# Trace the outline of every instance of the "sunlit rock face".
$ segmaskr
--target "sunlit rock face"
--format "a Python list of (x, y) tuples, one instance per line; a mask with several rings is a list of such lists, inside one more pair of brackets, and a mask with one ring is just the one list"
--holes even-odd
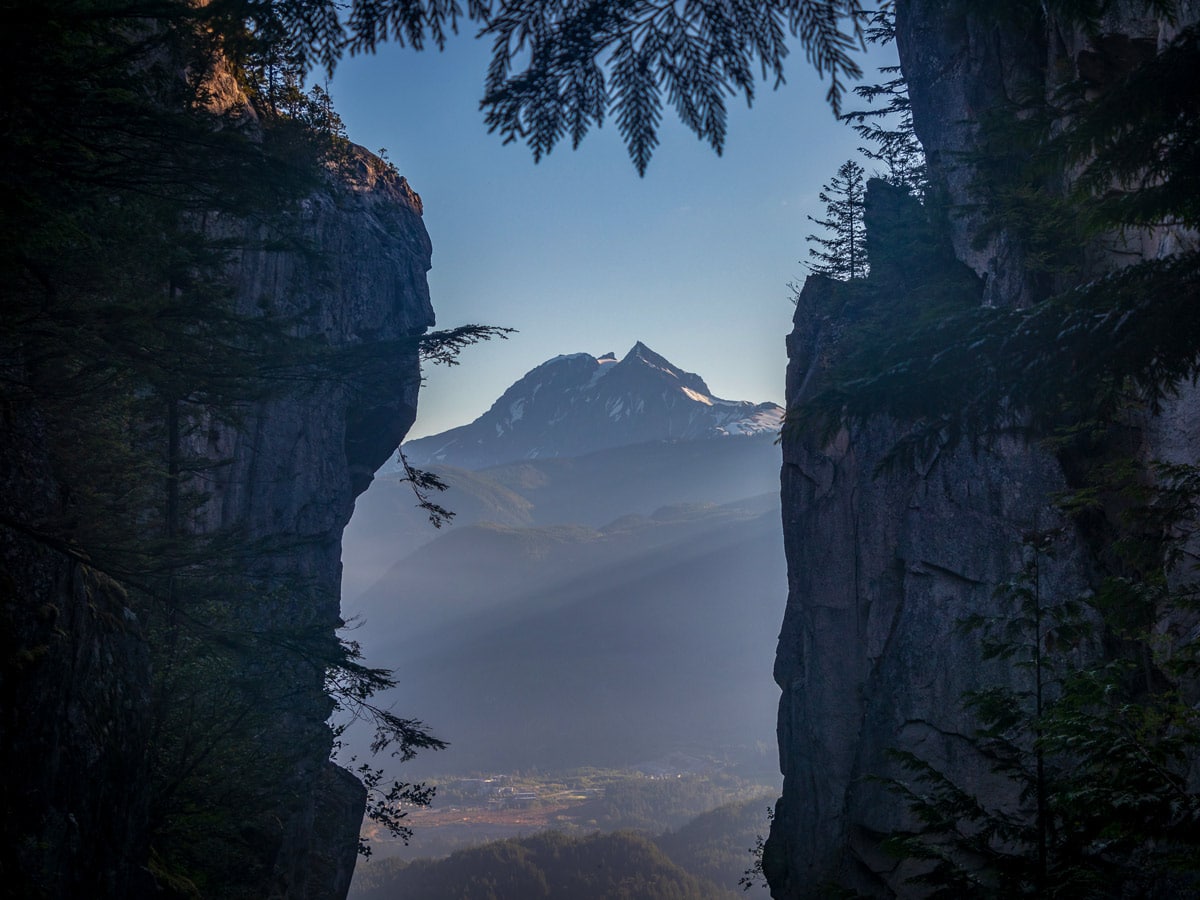
[[(893, 421), (877, 420), (825, 440), (787, 428), (783, 432), (782, 513), (789, 572), (789, 593), (774, 672), (782, 691), (778, 730), (784, 787), (763, 860), (774, 898), (812, 897), (834, 883), (869, 896), (920, 896), (905, 880), (914, 870), (881, 852), (880, 841), (885, 835), (915, 825), (903, 801), (869, 776), (902, 777), (887, 750), (911, 751), (992, 805), (1016, 801), (964, 737), (972, 729), (962, 709), (962, 692), (985, 685), (1017, 684), (1018, 672), (979, 658), (976, 640), (955, 630), (958, 620), (989, 609), (995, 587), (1021, 568), (1020, 535), (1033, 529), (1068, 528), (1065, 546), (1043, 572), (1046, 593), (1069, 597), (1085, 585), (1091, 568), (1085, 543), (1047, 502), (1067, 481), (1057, 458), (1039, 447), (1006, 438), (986, 449), (937, 452), (881, 472), (879, 466), (902, 433)], [(1021, 306), (1065, 285), (1039, 283), (1028, 271), (1018, 242), (1002, 231), (978, 243), (986, 210), (975, 209), (968, 152), (978, 147), (980, 116), (1030, 85), (1043, 92), (1092, 63), (1093, 41), (1058, 22), (1032, 33), (948, 10), (946, 3), (897, 2), (898, 46), (911, 91), (916, 129), (925, 146), (934, 176), (962, 215), (952, 216), (947, 241), (981, 280), (981, 303)], [(1146, 458), (1194, 462), (1200, 427), (1195, 388), (1187, 387), (1156, 416), (1133, 414)], [(812, 277), (804, 288), (789, 345), (788, 405), (798, 404), (819, 381), (817, 326), (804, 311), (819, 307), (834, 285)], [(1094, 272), (1173, 251), (1188, 237), (1150, 232), (1093, 248)], [(1141, 52), (1168, 32), (1140, 12), (1118, 10), (1107, 19), (1100, 40)]]
[(406, 457), (415, 465), (443, 464), (475, 469), (521, 460), (576, 456), (609, 448), (654, 441), (687, 441), (713, 437), (738, 437), (778, 432), (783, 412), (777, 404), (724, 400), (713, 395), (701, 376), (681, 370), (639, 341), (620, 361), (611, 352), (599, 357), (581, 353), (558, 356), (535, 368), (506, 390), (491, 408), (472, 423), (405, 444)]

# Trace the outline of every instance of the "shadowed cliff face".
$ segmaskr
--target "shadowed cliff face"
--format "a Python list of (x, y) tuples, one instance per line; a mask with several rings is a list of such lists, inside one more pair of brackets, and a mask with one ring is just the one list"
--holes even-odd
[[(320, 374), (297, 390), (238, 410), (237, 425), (216, 425), (201, 431), (207, 453), (226, 461), (204, 484), (210, 498), (196, 513), (197, 529), (231, 529), (244, 533), (247, 545), (278, 548), (253, 555), (245, 572), (260, 588), (239, 615), (248, 630), (310, 629), (331, 641), (340, 623), (341, 536), (357, 498), (398, 445), (415, 419), (420, 373), (415, 344), (408, 351), (388, 357), (383, 381), (375, 367), (369, 384), (356, 383), (354, 372)], [(300, 234), (316, 254), (249, 252), (238, 258), (233, 274), (239, 307), (284, 315), (302, 314), (303, 327), (336, 350), (418, 336), (434, 323), (425, 276), (432, 250), (420, 216), (420, 200), (403, 179), (383, 171), (379, 161), (359, 150), (351, 182), (308, 197), (301, 213)], [(325, 721), (330, 711), (322, 666), (287, 657), (284, 650), (279, 661), (291, 682), (290, 700), (274, 711), (275, 721), (260, 751), (288, 759), (287, 780), (275, 789), (281, 832), (264, 837), (274, 854), (268, 890), (290, 898), (343, 897), (353, 868), (365, 794), (356, 780), (327, 762), (331, 738)]]
[(23, 5), (3, 33), (6, 64), (22, 74), (23, 90), (4, 106), (0, 154), (5, 160), (0, 354), (0, 896), (27, 899), (88, 897), (337, 898), (348, 890), (366, 793), (354, 776), (332, 764), (326, 670), (348, 662), (338, 638), (341, 535), (356, 499), (413, 424), (419, 380), (419, 338), (433, 322), (426, 281), (431, 252), (418, 198), (391, 166), (349, 143), (322, 95), (278, 96), (281, 39), (246, 5), (170, 2), (136, 10), (105, 4)]
[[(246, 249), (228, 256), (227, 283), (238, 315), (288, 320), (292, 338), (317, 338), (330, 353), (386, 348), (380, 364), (322, 369), (319, 365), (229, 409), (190, 405), (181, 415), (179, 456), (210, 461), (186, 485), (200, 501), (181, 512), (181, 529), (197, 536), (239, 536), (226, 564), (227, 618), (200, 622), (201, 633), (266, 636), (238, 671), (217, 668), (210, 673), (236, 687), (269, 673), (273, 691), (229, 750), (219, 734), (202, 735), (221, 751), (260, 765), (244, 806), (236, 810), (242, 859), (204, 873), (206, 896), (333, 898), (345, 895), (353, 869), (365, 795), (356, 778), (328, 762), (331, 746), (324, 664), (338, 643), (341, 534), (356, 500), (414, 421), (420, 373), (415, 339), (434, 323), (426, 282), (431, 250), (417, 195), (379, 160), (355, 147), (348, 173), (328, 179), (275, 223), (209, 218), (204, 227), (215, 237)], [(88, 559), (36, 534), (37, 524), (64, 516), (68, 494), (46, 448), (65, 439), (54, 428), (89, 429), (90, 422), (40, 416), (35, 403), (6, 407), (0, 470), (0, 580), (5, 652), (0, 670), (0, 752), (5, 806), (4, 897), (126, 897), (154, 894), (155, 835), (171, 831), (175, 802), (153, 792), (189, 772), (151, 775), (163, 744), (155, 702), (173, 654), (161, 647), (160, 606), (141, 607), (117, 581), (88, 566)], [(184, 684), (165, 694), (181, 706), (212, 686)], [(313, 645), (300, 653), (273, 635), (306, 635)], [(192, 587), (183, 578), (178, 592), (185, 602)]]
[(146, 828), (148, 809), (146, 744), (150, 731), (150, 660), (139, 622), (119, 584), (8, 525), (16, 517), (35, 522), (51, 519), (62, 510), (63, 494), (45, 455), (46, 428), (37, 412), (19, 408), (5, 410), (0, 472), (0, 493), (5, 525), (0, 531), (0, 767), (0, 807), (4, 808), (1, 897), (71, 897), (86, 891), (102, 897), (135, 896), (149, 888), (138, 864), (147, 853)]
[[(785, 427), (781, 481), (789, 592), (774, 674), (783, 692), (777, 724), (784, 786), (763, 860), (774, 898), (814, 897), (822, 885), (838, 884), (872, 896), (916, 895), (905, 879), (915, 872), (880, 850), (881, 838), (915, 824), (902, 799), (866, 776), (904, 777), (887, 750), (910, 751), (991, 805), (1015, 801), (1011, 784), (997, 778), (966, 736), (972, 730), (961, 703), (963, 692), (986, 685), (1015, 685), (1016, 674), (1002, 663), (981, 661), (976, 639), (955, 630), (958, 620), (991, 609), (996, 587), (1020, 569), (1020, 536), (1033, 528), (1068, 528), (1067, 546), (1043, 573), (1046, 596), (1073, 596), (1086, 586), (1091, 569), (1087, 544), (1048, 502), (1068, 481), (1052, 453), (1010, 438), (977, 451), (962, 446), (880, 472), (879, 467), (904, 431), (895, 421), (877, 420), (839, 433), (827, 443)], [(949, 14), (944, 4), (910, 1), (897, 3), (898, 47), (912, 97), (916, 130), (925, 146), (934, 179), (963, 214), (951, 216), (949, 239), (956, 255), (982, 279), (984, 304), (1019, 306), (1045, 295), (1046, 286), (1029, 272), (1020, 241), (1002, 231), (977, 244), (984, 212), (973, 208), (969, 151), (978, 148), (980, 119), (991, 106), (1032, 87), (1042, 93), (1088, 64), (1093, 45), (1074, 29), (1053, 22), (1043, 31), (1028, 33), (965, 14)], [(788, 406), (809, 395), (826, 350), (811, 311), (829, 305), (835, 284), (815, 277), (806, 284), (789, 341)], [(1143, 458), (1193, 462), (1200, 435), (1200, 414), (1194, 388), (1187, 387), (1156, 416), (1140, 416)], [(1119, 248), (1096, 246), (1092, 273), (1138, 258), (1116, 255), (1117, 249), (1151, 256), (1171, 251), (1171, 241), (1150, 233), (1132, 236)], [(1115, 13), (1104, 21), (1109, 40), (1154, 43), (1159, 25), (1141, 15)]]

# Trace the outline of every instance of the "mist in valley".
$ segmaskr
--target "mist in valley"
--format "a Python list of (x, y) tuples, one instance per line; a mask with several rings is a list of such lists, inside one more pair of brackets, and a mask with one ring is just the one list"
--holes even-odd
[[(443, 787), (433, 810), (462, 799), (461, 780), (534, 775), (523, 793), (552, 804), (543, 781), (561, 773), (566, 787), (595, 804), (617, 785), (636, 793), (657, 780), (672, 779), (673, 798), (650, 801), (659, 811), (640, 822), (618, 803), (608, 811), (563, 809), (558, 826), (610, 829), (635, 825), (657, 834), (726, 803), (754, 804), (741, 814), (765, 828), (765, 796), (777, 788), (774, 734), (778, 692), (772, 681), (769, 650), (777, 639), (786, 571), (779, 525), (777, 407), (713, 399), (705, 384), (639, 345), (621, 361), (582, 354), (550, 361), (513, 386), (470, 430), (413, 441), (403, 448), (410, 465), (435, 474), (449, 486), (435, 500), (456, 515), (439, 529), (431, 525), (400, 465), (388, 467), (359, 501), (343, 542), (343, 593), (350, 638), (360, 643), (366, 657), (392, 669), (398, 686), (380, 701), (425, 723), (449, 748), (420, 755), (400, 768), (404, 779), (430, 779)], [(458, 844), (538, 829), (493, 823), (456, 838)], [(413, 851), (385, 850), (406, 855), (448, 850), (419, 825)], [(496, 809), (510, 805), (498, 788), (475, 799)], [(366, 734), (349, 729), (346, 740), (360, 748)], [(738, 860), (749, 866), (747, 848), (737, 848)]]

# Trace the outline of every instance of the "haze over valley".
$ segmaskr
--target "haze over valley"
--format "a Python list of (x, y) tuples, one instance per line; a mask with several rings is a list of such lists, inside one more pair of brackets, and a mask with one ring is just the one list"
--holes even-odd
[(785, 570), (779, 527), (777, 431), (782, 411), (776, 405), (716, 399), (699, 376), (684, 372), (639, 343), (623, 358), (577, 354), (549, 360), (508, 389), (487, 414), (469, 425), (404, 445), (409, 464), (435, 472), (451, 486), (435, 500), (456, 514), (441, 531), (431, 527), (401, 473), (383, 474), (359, 502), (344, 539), (344, 612), (364, 625), (351, 633), (369, 658), (394, 669), (399, 687), (387, 698), (452, 745), (406, 765), (405, 774), (636, 765), (682, 752), (771, 772), (776, 692), (762, 648), (775, 642)]

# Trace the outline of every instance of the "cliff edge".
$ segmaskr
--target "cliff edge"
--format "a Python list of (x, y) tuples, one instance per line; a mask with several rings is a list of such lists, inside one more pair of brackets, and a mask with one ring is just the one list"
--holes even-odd
[[(987, 686), (1020, 688), (1021, 672), (1011, 662), (981, 657), (978, 638), (963, 633), (958, 622), (994, 611), (997, 588), (1022, 569), (1022, 537), (1035, 530), (1060, 530), (1066, 535), (1061, 550), (1039, 570), (1045, 596), (1077, 596), (1094, 582), (1093, 544), (1051, 501), (1069, 486), (1070, 474), (1052, 450), (1016, 436), (938, 444), (897, 460), (893, 451), (907, 435), (901, 419), (880, 414), (826, 436), (785, 425), (781, 479), (789, 593), (774, 669), (783, 694), (777, 722), (783, 787), (762, 862), (774, 898), (812, 897), (832, 888), (869, 896), (922, 896), (922, 889), (906, 881), (923, 867), (883, 851), (884, 838), (918, 826), (904, 798), (887, 785), (908, 778), (894, 751), (916, 756), (988, 805), (1014, 809), (1020, 802), (972, 737), (974, 721), (962, 705), (965, 692)], [(1018, 308), (1129, 263), (1169, 255), (1193, 238), (1149, 229), (1094, 243), (1084, 270), (1069, 277), (1049, 275), (1030, 264), (1027, 235), (988, 227), (989, 216), (975, 176), (985, 117), (1001, 104), (1019, 105), (1031, 89), (1047, 98), (1066, 80), (1095, 70), (1098, 60), (1142, 60), (1176, 30), (1197, 18), (1192, 6), (1172, 25), (1119, 3), (1093, 35), (1060, 20), (1012, 23), (960, 6), (912, 1), (896, 3), (897, 45), (910, 92), (916, 133), (925, 147), (933, 185), (952, 211), (936, 246), (928, 243), (906, 259), (905, 273), (958, 271), (963, 293), (985, 307)], [(828, 363), (832, 339), (828, 311), (840, 308), (852, 286), (812, 275), (801, 293), (789, 345), (788, 415), (811, 397)], [(1184, 384), (1159, 410), (1130, 413), (1129, 426), (1138, 459), (1191, 463), (1200, 437), (1200, 408), (1194, 386)], [(919, 228), (919, 216), (887, 185), (874, 181), (867, 196), (867, 234)]]
[[(48, 225), (30, 216), (28, 245), (11, 259), (0, 367), (5, 374), (0, 441), (0, 772), (4, 816), (0, 895), (27, 898), (174, 896), (344, 898), (353, 869), (366, 792), (355, 776), (334, 764), (329, 673), (348, 661), (338, 637), (341, 536), (358, 497), (414, 421), (420, 380), (419, 339), (434, 322), (426, 279), (432, 253), (418, 196), (390, 165), (342, 139), (336, 165), (310, 166), (301, 173), (302, 188), (243, 214), (237, 205), (256, 188), (238, 170), (270, 174), (269, 139), (229, 71), (220, 63), (204, 96), (235, 114), (220, 121), (249, 135), (226, 134), (198, 113), (195, 127), (155, 97), (143, 112), (155, 127), (188, 127), (194, 155), (159, 171), (148, 154), (132, 176), (126, 159), (141, 134), (116, 131), (117, 180), (88, 193), (36, 171), (26, 208), (55, 217)], [(134, 82), (143, 85), (165, 56), (148, 27), (150, 51)], [(125, 82), (132, 51), (95, 77)], [(309, 152), (312, 138), (283, 121), (281, 132)], [(210, 174), (226, 195), (205, 194)], [(60, 267), (42, 270), (39, 252)]]

